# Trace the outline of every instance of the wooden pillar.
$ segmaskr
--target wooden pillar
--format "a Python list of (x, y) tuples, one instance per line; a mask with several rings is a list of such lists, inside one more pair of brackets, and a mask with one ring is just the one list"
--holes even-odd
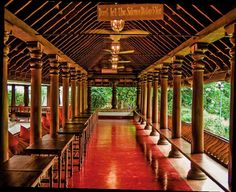
[(137, 84), (137, 98), (136, 103), (137, 111), (139, 112), (141, 109), (141, 83), (140, 79), (138, 79)]
[(50, 96), (48, 101), (50, 104), (50, 134), (52, 137), (56, 136), (58, 131), (59, 131), (59, 69), (58, 56), (54, 54), (50, 54), (48, 55), (50, 66), (50, 86), (47, 86), (51, 89), (49, 90)]
[(112, 86), (112, 109), (117, 109), (117, 88), (116, 90), (117, 86), (117, 82), (115, 81), (113, 81)]
[(158, 134), (158, 132), (153, 128), (159, 129), (158, 118), (158, 86), (159, 74), (159, 70), (157, 69), (155, 69), (155, 71), (153, 75), (153, 93), (152, 110), (152, 123), (153, 125), (152, 130), (150, 134), (150, 136), (157, 136)]
[(77, 97), (76, 99), (77, 93), (76, 85), (77, 83), (76, 84), (77, 79), (77, 75), (75, 67), (71, 67), (70, 69), (71, 77), (71, 100), (72, 114), (72, 118), (73, 120), (78, 113), (76, 112), (77, 108)]
[[(143, 101), (142, 105), (143, 103), (142, 110), (143, 108), (142, 112), (142, 114), (145, 118), (146, 117), (147, 111), (147, 78), (145, 74), (143, 77)], [(141, 124), (145, 124), (145, 120), (143, 118)]]
[(84, 111), (87, 112), (88, 106), (88, 99), (87, 101), (88, 97), (88, 84), (87, 75), (86, 74), (85, 79), (84, 83), (85, 81), (84, 86), (84, 105), (85, 103), (84, 107)]
[(82, 79), (81, 84), (82, 82), (81, 87), (81, 113), (84, 113), (85, 105), (85, 78), (86, 78), (84, 73), (82, 73), (81, 81)]
[[(167, 91), (168, 87), (168, 74), (169, 64), (167, 63), (163, 63), (163, 65), (161, 71), (160, 79), (161, 83), (161, 98), (160, 115), (160, 129), (167, 129), (168, 127), (168, 95)], [(168, 144), (167, 140), (164, 137), (160, 136), (160, 138), (158, 142), (159, 145), (163, 145)]]
[[(142, 115), (143, 111), (143, 89), (144, 91), (143, 86), (143, 77), (140, 77), (140, 85), (141, 91), (140, 104), (140, 108), (139, 106), (140, 109), (139, 111)], [(140, 117), (138, 121), (140, 123), (142, 123), (142, 118)]]
[[(172, 74), (173, 78), (173, 101), (172, 120), (172, 139), (181, 138), (181, 81), (182, 73), (181, 68), (182, 66), (183, 56), (177, 55), (172, 58), (173, 65), (172, 63), (172, 66), (173, 70)], [(171, 146), (171, 150), (169, 153), (169, 157), (176, 158), (181, 158), (182, 156), (182, 155), (172, 144)]]
[(235, 90), (236, 92), (235, 73), (235, 39), (236, 23), (234, 23), (225, 27), (226, 32), (230, 37), (230, 41), (232, 45), (232, 46), (230, 50), (231, 59), (230, 57), (231, 69), (231, 86), (230, 105), (230, 122), (229, 141), (229, 156), (228, 171), (229, 169), (228, 176), (228, 180), (230, 191), (235, 191), (235, 185), (233, 182), (233, 178), (235, 178), (235, 165), (233, 165), (233, 162), (235, 162), (234, 147), (236, 144), (236, 140), (235, 136), (234, 131), (236, 124), (236, 117), (235, 119), (236, 114), (235, 112), (236, 106), (234, 100), (236, 95)]
[(76, 96), (77, 102), (76, 101), (77, 106), (76, 108), (78, 109), (74, 112), (76, 112), (76, 115), (74, 116), (79, 117), (79, 115), (81, 112), (81, 73), (78, 69), (77, 71), (77, 98)]
[(0, 103), (1, 101), (0, 108), (1, 106), (0, 115), (0, 159), (0, 163), (1, 163), (9, 159), (8, 148), (9, 150), (8, 133), (8, 92), (7, 88), (8, 70), (8, 60), (9, 46), (7, 46), (6, 41), (7, 43), (9, 37), (9, 33), (8, 32), (4, 32), (4, 39), (3, 58), (3, 64), (0, 68), (0, 90), (1, 88), (0, 95)]
[[(204, 53), (207, 49), (208, 44), (206, 43), (195, 43), (190, 49), (194, 60), (192, 64), (193, 72), (193, 87), (192, 108), (192, 132), (191, 153), (194, 154), (199, 153), (203, 153), (204, 151), (204, 133), (203, 112), (204, 109), (203, 104), (203, 86), (204, 82), (203, 80), (204, 68), (204, 64), (203, 60), (204, 56)], [(195, 179), (199, 180), (206, 179), (205, 175), (201, 170), (197, 168), (191, 162), (191, 168), (188, 174), (187, 178), (190, 179)]]
[[(152, 73), (148, 73), (147, 78), (147, 113), (146, 117), (147, 121), (148, 122), (151, 123), (152, 123)], [(149, 130), (152, 128), (150, 124), (146, 123), (146, 125), (144, 129)]]
[(49, 84), (47, 87), (47, 107), (50, 107), (51, 106), (50, 101), (50, 94), (51, 96), (50, 89), (51, 89)]
[(92, 98), (91, 91), (92, 84), (92, 80), (90, 80), (88, 81), (87, 96), (87, 103), (88, 105), (87, 112), (90, 113), (92, 112), (92, 107), (91, 109), (92, 105), (91, 107)]
[(60, 65), (62, 65), (62, 78), (63, 94), (63, 106), (62, 110), (63, 114), (62, 126), (64, 127), (66, 122), (70, 121), (69, 120), (69, 68), (66, 62), (64, 62)]
[(26, 85), (24, 87), (24, 106), (29, 106), (29, 87), (30, 86)]
[(12, 107), (16, 106), (16, 99), (15, 90), (15, 86), (13, 83), (12, 87), (12, 91), (11, 100), (11, 105)]
[(30, 62), (31, 76), (31, 96), (30, 117), (30, 144), (32, 144), (42, 137), (42, 132), (41, 117), (42, 113), (41, 104), (41, 91), (42, 71), (42, 63), (41, 59), (42, 55), (42, 47), (40, 43), (38, 42), (33, 41), (31, 42), (27, 42), (27, 46), (30, 52), (30, 56), (31, 58)]

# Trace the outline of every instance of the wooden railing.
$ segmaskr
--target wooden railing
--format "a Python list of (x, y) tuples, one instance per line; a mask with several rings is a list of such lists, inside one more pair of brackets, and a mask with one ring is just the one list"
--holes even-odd
[[(228, 163), (228, 151), (227, 149), (229, 144), (226, 140), (209, 133), (205, 131), (205, 153), (191, 154), (191, 124), (187, 124), (183, 123), (182, 128), (182, 132), (184, 136), (181, 138), (171, 139), (171, 129), (158, 129), (153, 125), (145, 119), (147, 118), (142, 115), (134, 110), (134, 119), (137, 121), (141, 119), (145, 120), (148, 125), (153, 126), (154, 129), (172, 145), (181, 152), (184, 156), (190, 160), (192, 164), (201, 170), (219, 186), (225, 191), (229, 191), (228, 180), (228, 171), (226, 167)], [(171, 118), (168, 118), (169, 124), (170, 126)], [(209, 155), (214, 158), (210, 158)], [(219, 161), (215, 161), (216, 158)]]

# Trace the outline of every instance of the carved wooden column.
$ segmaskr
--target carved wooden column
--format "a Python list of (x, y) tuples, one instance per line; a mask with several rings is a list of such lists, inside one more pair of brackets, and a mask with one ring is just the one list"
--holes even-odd
[[(143, 89), (144, 91), (143, 86), (143, 76), (141, 76), (140, 79), (140, 85), (141, 91), (140, 104), (140, 108), (139, 106), (140, 109), (139, 111), (142, 115), (143, 111)], [(138, 121), (140, 123), (142, 123), (142, 118), (140, 117)]]
[(76, 99), (77, 94), (76, 83), (77, 79), (77, 75), (75, 67), (71, 67), (70, 69), (71, 77), (71, 99), (72, 115), (72, 119), (73, 119), (77, 116), (75, 115), (79, 113), (77, 111), (76, 113), (77, 107), (77, 97)]
[(141, 106), (140, 108), (141, 104), (141, 82), (140, 78), (137, 82), (137, 100), (136, 101), (137, 111), (140, 111), (141, 109), (140, 110)]
[[(167, 129), (168, 127), (168, 95), (167, 91), (168, 87), (168, 74), (169, 64), (164, 62), (161, 71), (160, 77), (161, 85), (161, 98), (160, 115), (160, 129)], [(164, 137), (160, 136), (160, 138), (158, 142), (158, 144), (163, 145), (168, 144), (167, 140)]]
[(81, 89), (81, 113), (84, 113), (85, 105), (85, 80), (86, 78), (84, 73), (82, 73), (81, 80), (82, 80), (81, 84), (82, 82)]
[(87, 97), (87, 103), (88, 105), (87, 112), (90, 113), (92, 112), (91, 106), (92, 108), (91, 104), (92, 100), (91, 90), (92, 86), (92, 80), (89, 80), (88, 82)]
[(4, 32), (4, 39), (3, 58), (3, 64), (0, 68), (0, 90), (1, 88), (0, 95), (0, 101), (1, 103), (0, 108), (1, 106), (0, 115), (0, 159), (0, 163), (1, 163), (9, 159), (8, 150), (9, 146), (8, 137), (8, 94), (7, 86), (8, 74), (8, 60), (9, 46), (5, 43), (7, 42), (9, 38), (9, 34), (8, 32)]
[[(148, 73), (147, 78), (147, 115), (146, 117), (147, 121), (148, 122), (151, 123), (152, 119), (152, 73)], [(147, 124), (146, 122), (146, 125), (144, 129), (149, 130), (152, 128), (148, 123)]]
[(28, 106), (29, 104), (29, 87), (30, 86), (26, 85), (24, 87), (24, 106)]
[[(173, 101), (172, 120), (172, 139), (181, 138), (181, 81), (182, 73), (181, 68), (182, 66), (183, 56), (175, 55), (172, 59), (173, 64), (172, 65), (173, 71), (172, 69), (173, 79)], [(182, 157), (182, 155), (172, 144), (171, 146), (171, 150), (169, 153), (169, 157), (178, 158)]]
[(15, 86), (13, 83), (12, 87), (12, 91), (11, 100), (11, 104), (12, 108), (14, 106), (16, 106), (16, 99), (15, 90)]
[(112, 84), (112, 109), (117, 109), (117, 88), (116, 90), (117, 86), (117, 82), (115, 80)]
[(50, 94), (51, 96), (50, 91), (50, 85), (48, 85), (47, 88), (47, 107), (50, 107), (51, 106), (50, 101)]
[(85, 103), (84, 108), (85, 114), (87, 112), (88, 106), (88, 99), (87, 101), (88, 97), (88, 83), (87, 74), (85, 77), (84, 92), (84, 105)]
[(42, 47), (40, 43), (35, 41), (33, 42), (27, 42), (27, 46), (30, 52), (30, 56), (31, 58), (30, 62), (31, 76), (31, 96), (30, 117), (30, 144), (32, 144), (42, 137), (41, 114), (42, 116), (41, 103), (41, 91), (42, 71), (42, 63), (41, 59), (42, 55)]
[(235, 185), (233, 182), (233, 178), (235, 178), (236, 177), (235, 170), (236, 165), (233, 165), (233, 162), (235, 162), (235, 157), (233, 148), (236, 144), (236, 140), (235, 136), (234, 131), (236, 124), (236, 116), (235, 112), (236, 106), (234, 100), (235, 100), (236, 92), (235, 94), (236, 89), (235, 74), (235, 39), (236, 23), (234, 23), (225, 27), (226, 32), (230, 37), (230, 41), (232, 45), (232, 46), (230, 50), (231, 60), (230, 58), (231, 68), (231, 86), (230, 105), (230, 123), (229, 142), (229, 157), (228, 170), (229, 170), (228, 174), (229, 178), (228, 180), (230, 191), (235, 191)]
[(50, 66), (50, 87), (50, 91), (49, 89), (50, 96), (48, 101), (50, 105), (50, 134), (52, 137), (56, 136), (59, 129), (59, 88), (59, 69), (58, 56), (55, 54), (49, 54), (48, 57), (49, 62)]
[(77, 96), (76, 98), (77, 100), (76, 104), (77, 102), (77, 106), (76, 109), (77, 107), (76, 113), (77, 111), (76, 117), (79, 117), (79, 115), (81, 112), (81, 73), (78, 69), (77, 72)]
[[(142, 114), (145, 118), (146, 117), (147, 111), (147, 78), (145, 74), (143, 77), (143, 103), (142, 110), (143, 108), (142, 113)], [(145, 120), (143, 118), (141, 124), (145, 124)]]
[[(204, 53), (207, 49), (208, 44), (204, 43), (194, 43), (196, 44), (192, 45), (191, 50), (192, 56), (194, 60), (192, 64), (193, 72), (193, 87), (192, 108), (192, 133), (191, 152), (192, 154), (199, 153), (203, 153), (204, 151), (204, 133), (203, 112), (204, 109), (203, 104), (203, 86), (204, 82), (203, 80), (204, 68), (204, 64), (203, 60), (204, 56)], [(187, 178), (190, 179), (195, 179), (199, 180), (206, 179), (205, 175), (201, 170), (197, 168), (191, 163), (191, 168), (188, 174)]]
[(159, 129), (158, 118), (158, 85), (159, 75), (159, 71), (156, 69), (153, 75), (153, 93), (152, 110), (152, 123), (153, 125), (152, 130), (150, 134), (150, 136), (157, 136), (158, 134), (158, 133), (154, 128), (154, 127), (158, 129)]
[(70, 77), (69, 72), (69, 67), (68, 67), (66, 62), (64, 62), (60, 65), (62, 65), (62, 78), (63, 94), (63, 118), (62, 125), (65, 126), (65, 123), (69, 121), (69, 75)]

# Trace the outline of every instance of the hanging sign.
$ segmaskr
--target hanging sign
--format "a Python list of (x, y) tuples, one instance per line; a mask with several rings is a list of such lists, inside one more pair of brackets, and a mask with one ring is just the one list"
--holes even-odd
[(98, 5), (97, 8), (98, 21), (108, 21), (117, 19), (122, 19), (126, 21), (129, 20), (162, 20), (163, 18), (163, 4), (119, 4), (114, 5)]

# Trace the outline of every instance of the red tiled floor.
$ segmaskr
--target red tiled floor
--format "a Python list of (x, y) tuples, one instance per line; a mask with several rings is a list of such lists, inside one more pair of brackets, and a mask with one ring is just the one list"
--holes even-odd
[(79, 173), (76, 168), (73, 176), (69, 181), (69, 187), (76, 188), (116, 189), (154, 190), (169, 190), (190, 191), (191, 189), (170, 163), (166, 157), (161, 153), (156, 144), (155, 145), (149, 137), (145, 135), (143, 129), (135, 126), (132, 120), (99, 120), (98, 125), (95, 129), (88, 145), (87, 155), (83, 167)]

